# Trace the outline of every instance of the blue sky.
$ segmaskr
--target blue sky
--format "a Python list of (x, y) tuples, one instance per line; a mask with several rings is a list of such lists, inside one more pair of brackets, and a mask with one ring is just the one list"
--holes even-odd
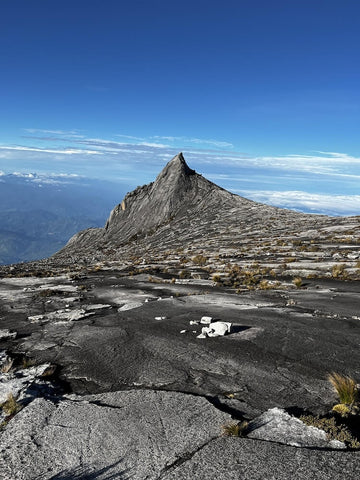
[(250, 198), (282, 206), (341, 214), (360, 213), (360, 149), (359, 144), (360, 86), (360, 2), (356, 0), (298, 0), (206, 1), (198, 0), (175, 2), (160, 0), (134, 1), (96, 0), (14, 0), (0, 2), (1, 73), (0, 78), (0, 172), (35, 172), (43, 174), (75, 174), (124, 182), (131, 188), (151, 181), (172, 156), (182, 150), (191, 167), (222, 186)]

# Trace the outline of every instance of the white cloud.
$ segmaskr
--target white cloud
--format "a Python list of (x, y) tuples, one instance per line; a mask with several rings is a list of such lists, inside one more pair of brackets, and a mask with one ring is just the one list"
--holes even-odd
[(141, 146), (144, 146), (158, 148), (169, 148), (169, 146), (167, 145), (155, 143), (145, 142), (140, 143)]
[(72, 154), (79, 155), (83, 154), (90, 155), (102, 155), (102, 153), (96, 150), (73, 149), (68, 148), (68, 149), (57, 150), (53, 149), (45, 149), (37, 147), (17, 146), (0, 146), (0, 149), (9, 151), (13, 150), (22, 151), (27, 151), (43, 153), (61, 154), (68, 155), (74, 155)]
[[(323, 175), (341, 176), (356, 179), (360, 174), (360, 158), (338, 153), (324, 153), (320, 155), (310, 155), (292, 154), (281, 156), (264, 156), (252, 157), (239, 152), (231, 152), (231, 154), (217, 152), (213, 153), (205, 150), (183, 149), (184, 153), (196, 156), (197, 161), (208, 164), (230, 166), (235, 167), (242, 167), (246, 166), (259, 169), (271, 169), (275, 171), (274, 174), (280, 170), (287, 173), (294, 172)], [(352, 171), (345, 171), (346, 168)]]
[(212, 145), (218, 147), (232, 147), (233, 149), (233, 144), (232, 144), (228, 142), (211, 139), (203, 139), (191, 137), (179, 136), (181, 137), (169, 136), (153, 136), (149, 138), (164, 140), (167, 140), (171, 142), (182, 142), (197, 144)]
[(85, 177), (77, 174), (69, 173), (38, 173), (16, 172), (16, 171), (9, 175), (25, 179), (30, 182), (38, 184), (40, 186), (43, 184), (58, 185), (71, 184), (75, 181)]
[(40, 133), (50, 134), (59, 135), (63, 136), (64, 135), (75, 137), (82, 137), (82, 135), (79, 135), (79, 131), (77, 130), (72, 130), (68, 131), (64, 130), (54, 130), (42, 129), (28, 128), (24, 128), (23, 130), (31, 134)]
[(116, 135), (115, 136), (115, 137), (128, 138), (128, 139), (142, 141), (146, 140), (145, 138), (141, 137), (132, 136), (123, 134), (118, 134)]
[(303, 191), (268, 191), (246, 190), (232, 190), (232, 191), (252, 200), (284, 208), (292, 208), (320, 213), (321, 212), (329, 214), (346, 215), (356, 215), (360, 214), (360, 195), (334, 195), (315, 193), (310, 193)]

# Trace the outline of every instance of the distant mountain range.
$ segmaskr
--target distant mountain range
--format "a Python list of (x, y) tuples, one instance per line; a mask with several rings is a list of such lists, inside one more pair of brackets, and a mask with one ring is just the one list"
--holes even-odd
[(126, 192), (125, 186), (72, 175), (48, 176), (33, 174), (2, 174), (0, 178), (0, 264), (7, 264), (39, 259), (50, 256), (63, 247), (72, 235), (84, 228), (103, 226), (110, 210)]

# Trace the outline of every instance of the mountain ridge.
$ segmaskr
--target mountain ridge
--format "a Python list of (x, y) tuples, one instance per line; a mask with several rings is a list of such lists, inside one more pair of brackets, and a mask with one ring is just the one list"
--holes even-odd
[(71, 238), (66, 246), (52, 257), (57, 261), (64, 262), (81, 260), (87, 263), (110, 260), (125, 261), (143, 255), (153, 256), (165, 251), (172, 251), (183, 248), (189, 248), (196, 252), (206, 251), (211, 254), (220, 249), (243, 250), (247, 248), (265, 251), (268, 244), (279, 242), (281, 237), (286, 241), (299, 241), (299, 237), (314, 242), (308, 235), (330, 239), (327, 229), (351, 229), (359, 227), (360, 217), (333, 217), (303, 213), (259, 203), (232, 193), (213, 183), (188, 166), (183, 155), (179, 153), (169, 161), (153, 182), (137, 188), (126, 194), (122, 201), (112, 210), (104, 228), (89, 229), (80, 232)]
[(247, 204), (257, 203), (232, 193), (213, 183), (189, 167), (181, 151), (169, 161), (153, 182), (139, 187), (125, 195), (122, 201), (112, 209), (104, 228), (92, 228), (79, 232), (73, 236), (65, 247), (56, 254), (62, 256), (71, 250), (85, 247), (89, 243), (96, 247), (101, 249), (108, 243), (118, 247), (123, 246), (130, 241), (149, 232), (155, 233), (156, 229), (174, 220), (185, 217), (194, 216), (204, 209), (208, 210), (225, 204), (229, 207), (235, 207), (240, 198)]

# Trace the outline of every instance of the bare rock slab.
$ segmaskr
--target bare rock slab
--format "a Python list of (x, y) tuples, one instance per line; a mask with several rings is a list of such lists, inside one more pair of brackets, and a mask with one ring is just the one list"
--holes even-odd
[(228, 437), (215, 440), (206, 445), (185, 462), (168, 471), (165, 475), (161, 476), (161, 480), (186, 480), (195, 479), (218, 480), (238, 479), (245, 480), (334, 480), (355, 479), (360, 477), (360, 452), (329, 451), (316, 449), (299, 448), (268, 442), (236, 437)]
[(72, 395), (56, 404), (44, 399), (36, 399), (9, 422), (6, 428), (0, 435), (1, 448), (0, 455), (0, 477), (9, 480), (22, 480), (64, 478), (94, 478), (101, 479), (110, 478), (158, 479), (161, 474), (184, 457), (186, 458), (220, 435), (221, 425), (231, 420), (229, 415), (216, 409), (206, 399), (182, 393), (145, 390), (133, 390), (81, 397)]
[(346, 449), (345, 443), (335, 440), (328, 440), (326, 433), (322, 430), (315, 427), (305, 425), (301, 420), (288, 414), (287, 412), (279, 408), (273, 408), (264, 413), (251, 422), (250, 421), (249, 427), (252, 431), (248, 434), (248, 438), (264, 440), (282, 443), (287, 445), (299, 447), (325, 448)]

